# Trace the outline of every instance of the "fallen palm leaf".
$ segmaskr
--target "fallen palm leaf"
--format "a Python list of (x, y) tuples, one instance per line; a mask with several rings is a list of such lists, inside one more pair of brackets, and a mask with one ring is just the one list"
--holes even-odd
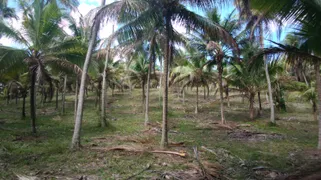
[(117, 147), (105, 148), (98, 147), (90, 148), (94, 150), (107, 151), (124, 151), (131, 152), (142, 153), (146, 152), (151, 153), (156, 153), (167, 154), (176, 155), (181, 157), (185, 157), (187, 156), (186, 152), (182, 152), (168, 151), (152, 150), (153, 151), (147, 150), (146, 150), (140, 147), (124, 146), (115, 146)]

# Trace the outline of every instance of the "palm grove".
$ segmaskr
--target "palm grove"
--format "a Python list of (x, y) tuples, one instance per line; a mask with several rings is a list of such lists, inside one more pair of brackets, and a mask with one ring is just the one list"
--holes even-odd
[[(19, 18), (13, 9), (8, 7), (6, 1), (1, 2), (1, 11), (0, 31), (1, 37), (7, 37), (18, 43), (18, 47), (0, 46), (1, 57), (0, 62), (0, 76), (1, 94), (8, 103), (13, 99), (23, 98), (21, 116), (30, 118), (32, 133), (37, 134), (37, 106), (52, 102), (57, 110), (63, 114), (65, 110), (65, 94), (67, 89), (75, 93), (75, 123), (71, 146), (72, 149), (79, 149), (81, 145), (81, 133), (83, 114), (87, 94), (93, 90), (100, 119), (99, 125), (103, 128), (111, 123), (108, 118), (107, 91), (130, 91), (134, 88), (141, 88), (141, 109), (145, 116), (142, 125), (148, 126), (153, 117), (149, 116), (150, 89), (158, 87), (162, 112), (161, 148), (167, 148), (169, 142), (168, 135), (168, 121), (172, 120), (168, 117), (169, 89), (178, 89), (177, 94), (185, 100), (185, 93), (188, 88), (192, 88), (196, 94), (195, 114), (199, 112), (199, 91), (203, 90), (205, 99), (209, 98), (211, 91), (218, 95), (219, 109), (211, 109), (220, 112), (220, 119), (222, 124), (229, 120), (225, 118), (225, 109), (230, 107), (230, 97), (237, 94), (249, 101), (249, 119), (253, 120), (262, 114), (262, 96), (266, 96), (270, 111), (270, 124), (275, 124), (275, 112), (286, 111), (285, 91), (300, 91), (303, 99), (310, 101), (315, 120), (321, 122), (321, 105), (320, 63), (321, 59), (320, 42), (321, 3), (317, 0), (284, 0), (281, 4), (276, 0), (224, 0), (120, 0), (107, 4), (102, 0), (101, 6), (93, 10), (85, 17), (74, 19), (67, 14), (77, 9), (78, 1), (35, 0), (20, 2), (19, 7), (22, 13), (20, 30), (9, 23)], [(270, 26), (272, 22), (281, 27), (284, 22), (295, 24), (295, 31), (288, 34), (284, 40), (277, 42), (269, 40)], [(105, 39), (98, 37), (99, 27), (111, 22), (116, 23), (112, 35)], [(230, 3), (237, 9), (223, 19), (215, 7), (225, 7)], [(62, 21), (68, 21), (70, 33), (65, 32), (60, 25)], [(179, 33), (174, 27), (178, 25), (184, 27), (185, 33)], [(321, 149), (321, 123), (319, 123), (319, 137), (318, 148)], [(25, 112), (26, 102), (30, 102), (30, 114)], [(199, 14), (189, 9), (196, 9), (204, 15)], [(59, 95), (63, 96), (59, 103)], [(29, 95), (29, 101), (25, 100)]]

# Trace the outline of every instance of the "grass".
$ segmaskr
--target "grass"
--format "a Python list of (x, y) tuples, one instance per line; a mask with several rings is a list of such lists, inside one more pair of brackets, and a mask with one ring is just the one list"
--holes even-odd
[[(93, 95), (86, 98), (82, 132), (82, 151), (70, 151), (69, 147), (73, 131), (74, 112), (73, 95), (67, 96), (66, 113), (62, 115), (54, 109), (54, 102), (45, 104), (37, 109), (37, 136), (31, 135), (30, 118), (20, 119), (21, 104), (12, 104), (6, 105), (4, 100), (0, 102), (0, 179), (14, 179), (19, 174), (50, 178), (65, 177), (95, 176), (104, 179), (123, 179), (137, 173), (150, 164), (153, 171), (146, 171), (137, 176), (138, 179), (148, 179), (154, 177), (161, 177), (164, 172), (172, 172), (184, 170), (191, 168), (188, 164), (195, 163), (193, 156), (193, 147), (199, 147), (204, 146), (215, 151), (217, 155), (204, 151), (200, 151), (201, 160), (222, 165), (221, 174), (232, 179), (262, 179), (252, 168), (262, 166), (280, 173), (289, 173), (293, 172), (304, 163), (308, 163), (312, 160), (305, 158), (301, 154), (308, 150), (315, 149), (317, 142), (317, 122), (313, 122), (313, 116), (310, 112), (309, 105), (304, 103), (289, 102), (289, 113), (277, 113), (277, 126), (268, 125), (269, 114), (268, 105), (264, 105), (263, 116), (251, 122), (248, 117), (248, 103), (242, 103), (240, 98), (231, 98), (231, 108), (226, 108), (226, 118), (230, 126), (241, 124), (247, 124), (251, 125), (242, 129), (251, 132), (258, 132), (268, 134), (276, 133), (283, 137), (282, 139), (271, 139), (255, 141), (250, 141), (245, 138), (231, 138), (230, 133), (241, 130), (213, 129), (213, 122), (219, 122), (219, 102), (213, 100), (212, 95), (209, 101), (200, 96), (199, 114), (194, 114), (195, 96), (193, 92), (189, 91), (186, 96), (186, 104), (182, 105), (182, 100), (175, 95), (170, 94), (169, 103), (169, 123), (170, 129), (169, 138), (171, 142), (184, 142), (185, 147), (170, 147), (169, 150), (176, 151), (186, 151), (189, 156), (184, 158), (160, 154), (120, 152), (103, 152), (92, 150), (92, 147), (111, 147), (119, 145), (138, 145), (126, 140), (131, 139), (137, 139), (143, 142), (140, 146), (153, 149), (158, 149), (160, 140), (160, 132), (146, 133), (147, 128), (143, 126), (144, 118), (141, 102), (141, 93), (139, 89), (132, 92), (116, 93), (113, 97), (108, 94), (109, 102), (108, 113), (110, 126), (104, 129), (99, 127), (99, 116)], [(158, 98), (158, 90), (153, 89), (151, 93), (150, 110), (150, 120), (153, 127), (160, 128), (162, 117), (162, 108)]]

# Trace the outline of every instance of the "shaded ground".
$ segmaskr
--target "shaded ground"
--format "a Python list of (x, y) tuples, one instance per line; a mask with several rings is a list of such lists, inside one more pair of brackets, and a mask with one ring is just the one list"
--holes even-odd
[(310, 112), (310, 104), (288, 103), (289, 113), (278, 113), (277, 127), (268, 127), (268, 108), (263, 112), (263, 116), (254, 121), (248, 121), (248, 103), (242, 103), (241, 98), (231, 98), (231, 108), (226, 108), (226, 118), (229, 122), (223, 126), (219, 124), (219, 103), (212, 98), (205, 100), (200, 96), (200, 103), (199, 114), (194, 114), (195, 95), (192, 91), (187, 95), (186, 104), (182, 105), (182, 100), (176, 95), (170, 95), (169, 128), (170, 147), (165, 151), (176, 152), (176, 155), (160, 152), (159, 146), (161, 131), (162, 108), (158, 98), (158, 90), (152, 90), (151, 101), (150, 126), (144, 128), (140, 90), (135, 90), (132, 94), (128, 92), (115, 94), (114, 98), (108, 95), (110, 102), (108, 109), (110, 127), (103, 129), (98, 127), (99, 122), (97, 110), (92, 95), (86, 100), (84, 117), (82, 142), (84, 147), (81, 151), (73, 152), (68, 149), (73, 129), (73, 95), (67, 98), (67, 113), (63, 116), (53, 109), (54, 103), (49, 103), (38, 109), (38, 117), (37, 121), (38, 133), (36, 137), (30, 134), (30, 122), (28, 118), (21, 120), (20, 116), (21, 104), (5, 106), (5, 101), (1, 101), (0, 116), (0, 179), (16, 179), (24, 177), (30, 178), (35, 177), (42, 179), (182, 179), (201, 179), (206, 176), (221, 179), (317, 179), (321, 174), (321, 156), (318, 151), (314, 151), (317, 143), (317, 123), (313, 121), (313, 116)]

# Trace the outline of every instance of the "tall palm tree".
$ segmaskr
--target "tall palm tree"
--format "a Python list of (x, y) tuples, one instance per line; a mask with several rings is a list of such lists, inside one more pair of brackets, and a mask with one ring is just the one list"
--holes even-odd
[(208, 64), (208, 63), (204, 56), (197, 54), (194, 52), (190, 51), (188, 54), (182, 55), (186, 57), (184, 61), (180, 63), (180, 65), (172, 69), (172, 73), (171, 75), (173, 80), (172, 84), (183, 82), (182, 91), (181, 89), (182, 93), (187, 86), (193, 87), (196, 87), (196, 101), (195, 112), (197, 115), (198, 111), (198, 91), (199, 87), (203, 86), (208, 88), (209, 84), (211, 84), (216, 80), (215, 75), (211, 70), (211, 64)]
[[(83, 109), (84, 102), (85, 88), (87, 78), (87, 74), (90, 61), (91, 60), (92, 52), (96, 43), (96, 40), (100, 25), (100, 21), (97, 17), (93, 20), (92, 27), (90, 33), (89, 43), (88, 44), (88, 48), (85, 60), (81, 77), (81, 81), (80, 83), (78, 99), (77, 112), (75, 116), (75, 124), (74, 129), (71, 146), (71, 149), (79, 149), (81, 145), (80, 139), (80, 135), (82, 123)], [(105, 0), (101, 0), (101, 6), (105, 6)]]
[[(256, 41), (260, 43), (261, 48), (264, 48), (264, 37), (265, 33), (264, 31), (269, 29), (269, 24), (273, 21), (277, 20), (274, 15), (274, 14), (270, 12), (265, 9), (261, 9), (259, 10), (255, 9), (257, 1), (255, 0), (236, 0), (236, 5), (240, 12), (240, 15), (241, 19), (245, 20), (247, 24), (246, 23), (246, 27), (249, 31), (250, 35), (250, 40), (254, 41), (257, 37)], [(264, 61), (265, 73), (267, 81), (269, 97), (270, 111), (271, 111), (270, 115), (270, 119), (271, 123), (275, 124), (275, 112), (273, 100), (273, 97), (271, 81), (268, 68), (268, 59), (264, 56)], [(283, 26), (280, 23), (279, 26)], [(277, 21), (280, 22), (282, 21)]]
[(46, 82), (52, 87), (52, 80), (46, 67), (51, 66), (67, 67), (73, 69), (78, 72), (81, 70), (78, 67), (66, 60), (68, 53), (69, 55), (68, 49), (74, 49), (76, 45), (73, 39), (64, 39), (65, 35), (59, 26), (60, 20), (62, 19), (63, 15), (55, 1), (45, 5), (43, 1), (37, 0), (30, 4), (24, 9), (23, 34), (3, 22), (0, 22), (0, 34), (9, 37), (22, 44), (22, 48), (16, 48), (1, 46), (0, 52), (5, 55), (1, 57), (0, 66), (3, 72), (8, 71), (18, 65), (22, 65), (26, 63), (29, 69), (30, 81), (31, 86), (30, 89), (30, 107), (32, 123), (32, 132), (36, 134), (36, 127), (35, 122), (36, 118), (35, 95), (36, 81), (41, 82), (39, 83)]
[[(212, 57), (209, 63), (215, 63), (217, 66), (218, 76), (218, 80), (220, 95), (220, 101), (221, 121), (223, 125), (225, 123), (224, 108), (224, 102), (223, 93), (224, 89), (223, 84), (223, 63), (231, 60), (228, 54), (233, 54), (237, 55), (238, 48), (236, 44), (232, 44), (224, 43), (220, 37), (215, 34), (208, 34), (198, 33), (198, 35), (193, 37), (191, 41), (191, 46), (196, 48), (206, 56)], [(237, 37), (236, 33), (239, 31), (241, 26), (235, 18), (234, 11), (225, 19), (221, 20), (220, 16), (216, 8), (212, 10), (207, 12), (207, 17), (211, 22), (220, 24), (225, 31), (229, 32), (233, 37)], [(226, 88), (226, 92), (228, 95), (228, 88)]]
[[(120, 16), (122, 22), (134, 33), (138, 32), (142, 28), (150, 28), (154, 22), (163, 26), (164, 26), (165, 32), (164, 60), (163, 86), (163, 117), (162, 132), (161, 147), (163, 148), (167, 146), (168, 142), (168, 72), (168, 64), (172, 61), (174, 44), (173, 41), (173, 32), (174, 30), (172, 22), (175, 21), (184, 25), (189, 25), (191, 29), (199, 29), (211, 34), (220, 34), (223, 40), (224, 39), (231, 44), (233, 41), (229, 33), (224, 30), (217, 24), (207, 21), (207, 19), (187, 9), (184, 3), (196, 7), (203, 8), (207, 8), (217, 2), (216, 0), (205, 0), (201, 1), (197, 0), (185, 0), (181, 1), (177, 0), (120, 0), (98, 9), (95, 17), (99, 19), (104, 19), (106, 16), (108, 20), (114, 18), (119, 19)], [(121, 11), (121, 16), (118, 15)]]
[(145, 86), (147, 82), (149, 67), (150, 62), (148, 60), (143, 54), (139, 54), (137, 58), (134, 59), (133, 63), (130, 67), (129, 72), (129, 76), (133, 85), (141, 85), (142, 91), (142, 108), (144, 111), (145, 99)]

